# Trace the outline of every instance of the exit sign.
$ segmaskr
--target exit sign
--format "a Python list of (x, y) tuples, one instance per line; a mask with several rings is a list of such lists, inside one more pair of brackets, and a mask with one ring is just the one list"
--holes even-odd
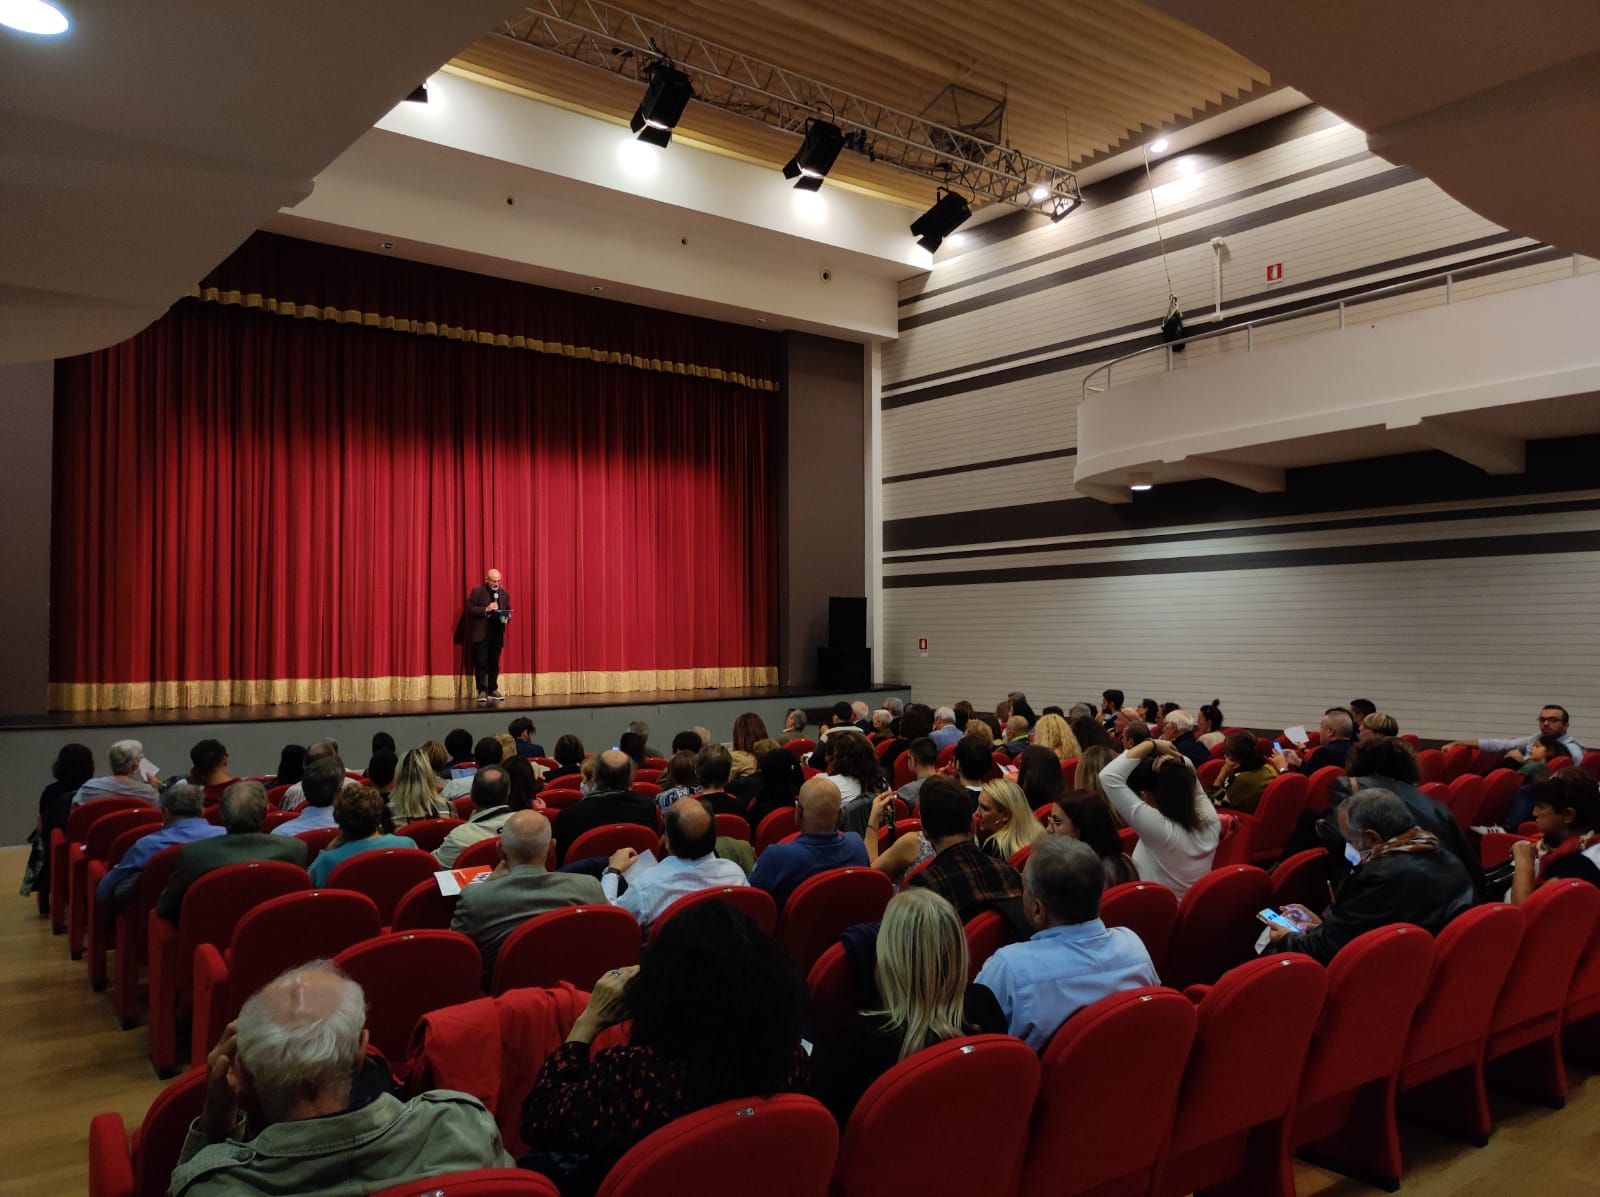
[(1266, 269), (1266, 280), (1269, 285), (1277, 284), (1283, 282), (1283, 264), (1280, 262), (1268, 265)]

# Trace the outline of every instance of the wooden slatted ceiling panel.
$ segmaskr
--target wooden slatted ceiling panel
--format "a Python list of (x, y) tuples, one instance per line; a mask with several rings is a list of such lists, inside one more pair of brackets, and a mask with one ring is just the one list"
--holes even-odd
[[(855, 94), (911, 112), (922, 111), (948, 83), (1008, 100), (1006, 137), (1017, 149), (1049, 161), (1075, 166), (1142, 137), (1144, 130), (1171, 127), (1269, 86), (1268, 73), (1203, 34), (1131, 0), (995, 0), (979, 5), (960, 0), (913, 0), (892, 4), (839, 0), (631, 0), (619, 6), (743, 53), (762, 58)], [(526, 88), (558, 103), (625, 119), (638, 102), (639, 86), (491, 36), (459, 55), (455, 64)], [(793, 152), (794, 139), (704, 105), (691, 104), (680, 126), (686, 137), (778, 166)], [(928, 183), (845, 155), (834, 169), (837, 176), (909, 202), (927, 203)]]

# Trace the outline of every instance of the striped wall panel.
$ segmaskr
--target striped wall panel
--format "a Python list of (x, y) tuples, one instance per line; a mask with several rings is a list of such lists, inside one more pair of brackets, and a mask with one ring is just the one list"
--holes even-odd
[[(1532, 729), (1532, 710), (1551, 700), (1573, 708), (1575, 734), (1600, 746), (1600, 679), (1589, 665), (1600, 652), (1600, 444), (1562, 442), (1557, 429), (1537, 430), (1528, 474), (1496, 479), (1436, 453), (1291, 472), (1286, 494), (1261, 496), (1219, 483), (1190, 483), (1118, 508), (1078, 496), (1071, 485), (1083, 378), (1115, 357), (1157, 342), (1170, 274), (1192, 334), (1212, 328), (1213, 236), (1224, 236), (1224, 327), (1396, 282), (1406, 290), (1348, 308), (1347, 320), (1378, 320), (1443, 302), (1443, 287), (1408, 284), (1440, 269), (1464, 268), (1451, 287), (1456, 300), (1569, 275), (1574, 261), (1554, 248), (1533, 265), (1497, 261), (1534, 244), (1477, 216), (1413, 173), (1368, 154), (1362, 134), (1313, 106), (1157, 164), (1154, 183), (1168, 261), (1163, 265), (1143, 173), (1090, 186), (1084, 208), (1057, 226), (1010, 217), (973, 237), (975, 247), (901, 287), (901, 338), (883, 349), (883, 676), (910, 684), (918, 698), (992, 703), (1010, 688), (1024, 688), (1035, 702), (1088, 700), (1106, 686), (1191, 705), (1220, 696), (1230, 720), (1265, 724), (1291, 718), (1313, 725), (1324, 706), (1368, 696), (1424, 737)], [(1194, 347), (1174, 367), (1187, 370), (1246, 347), (1242, 330)], [(1256, 345), (1338, 325), (1336, 314), (1319, 314), (1256, 333)], [(1168, 366), (1159, 353), (1118, 368), (1121, 381)], [(1267, 286), (1266, 266), (1285, 263), (1283, 284)]]

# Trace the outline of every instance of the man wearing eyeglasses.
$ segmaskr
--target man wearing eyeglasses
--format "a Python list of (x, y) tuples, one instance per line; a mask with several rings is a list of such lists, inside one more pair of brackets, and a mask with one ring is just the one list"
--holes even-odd
[(1575, 762), (1581, 761), (1585, 751), (1584, 746), (1568, 732), (1569, 715), (1567, 709), (1557, 704), (1548, 704), (1539, 711), (1537, 723), (1538, 731), (1534, 734), (1518, 738), (1492, 738), (1456, 741), (1444, 746), (1445, 751), (1460, 745), (1503, 754), (1507, 759), (1520, 763), (1524, 761), (1531, 746), (1540, 736), (1550, 735), (1560, 741)]

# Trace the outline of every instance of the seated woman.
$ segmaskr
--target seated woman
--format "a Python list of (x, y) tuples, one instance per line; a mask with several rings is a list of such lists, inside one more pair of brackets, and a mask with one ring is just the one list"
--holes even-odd
[(746, 816), (750, 824), (752, 841), (761, 823), (772, 811), (780, 809), (793, 810), (804, 776), (801, 764), (794, 754), (785, 747), (759, 755), (758, 771), (762, 779), (761, 791), (752, 802)]
[(964, 737), (975, 737), (983, 742), (986, 750), (993, 752), (996, 746), (996, 737), (993, 728), (985, 717), (974, 715), (968, 722), (963, 732)]
[(1566, 769), (1532, 787), (1533, 818), (1542, 836), (1537, 842), (1519, 838), (1512, 850), (1513, 873), (1509, 899), (1514, 904), (1525, 902), (1538, 887), (1555, 878), (1575, 877), (1600, 884), (1600, 788), (1594, 779), (1576, 769)]
[(388, 799), (389, 820), (392, 827), (398, 829), (413, 821), (442, 817), (452, 817), (455, 813), (454, 809), (439, 796), (439, 784), (424, 749), (410, 749), (400, 761), (395, 777), (395, 783)]
[[(1188, 888), (1210, 871), (1221, 832), (1216, 810), (1200, 785), (1191, 763), (1166, 740), (1148, 740), (1123, 753), (1099, 774), (1107, 799), (1140, 838), (1132, 857), (1141, 879), (1168, 886), (1181, 901)], [(1148, 768), (1140, 768), (1147, 758), (1153, 758)]]
[(1046, 834), (1070, 836), (1088, 844), (1100, 858), (1105, 876), (1105, 888), (1139, 880), (1139, 875), (1131, 857), (1124, 853), (1121, 840), (1108, 803), (1104, 799), (1080, 792), (1056, 802), (1043, 824)]
[(1373, 712), (1362, 718), (1358, 733), (1358, 739), (1363, 740), (1384, 737), (1395, 737), (1399, 735), (1398, 722), (1389, 714), (1382, 712)]
[(764, 722), (760, 716), (752, 712), (746, 712), (735, 719), (732, 731), (731, 748), (735, 751), (755, 754), (755, 745), (760, 741), (770, 739)]
[[(520, 1163), (555, 1179), (565, 1197), (592, 1194), (617, 1160), (640, 1139), (676, 1118), (726, 1100), (798, 1090), (805, 1079), (805, 1058), (799, 1046), (806, 988), (781, 947), (745, 914), (720, 901), (692, 907), (665, 923), (642, 964), (603, 975), (563, 1045), (548, 1056), (523, 1107), (523, 1136), (533, 1150)], [(602, 1030), (631, 1017), (629, 1043), (591, 1054), (590, 1044)]]
[(1066, 790), (1060, 761), (1050, 749), (1034, 744), (1024, 749), (1017, 757), (1017, 784), (1022, 788), (1029, 807), (1035, 811), (1053, 804), (1065, 796)]
[(354, 856), (367, 851), (395, 848), (417, 848), (416, 842), (408, 837), (386, 834), (381, 830), (385, 807), (383, 797), (368, 785), (345, 785), (334, 798), (332, 813), (340, 833), (317, 856), (308, 870), (313, 887), (324, 886), (335, 867)]
[(1045, 831), (1035, 816), (1022, 789), (1014, 781), (998, 779), (984, 783), (977, 801), (976, 827), (980, 846), (991, 855), (1007, 861)]
[(866, 737), (858, 734), (837, 733), (828, 737), (825, 746), (826, 774), (839, 788), (842, 800), (847, 807), (851, 801), (864, 795), (869, 799), (886, 789), (886, 781), (874, 749)]
[(1041, 717), (1034, 728), (1033, 745), (1049, 749), (1060, 762), (1081, 757), (1082, 749), (1076, 737), (1064, 718), (1058, 715), (1050, 714)]
[(1224, 740), (1224, 717), (1220, 709), (1220, 700), (1214, 698), (1211, 703), (1202, 705), (1197, 711), (1196, 718), (1195, 734), (1200, 743), (1209, 750)]
[(681, 798), (695, 795), (700, 792), (697, 770), (698, 753), (686, 750), (674, 752), (657, 778), (657, 784), (662, 788), (656, 797), (657, 803), (663, 813)]
[(1091, 716), (1080, 716), (1070, 721), (1069, 725), (1083, 752), (1080, 755), (1080, 763), (1086, 753), (1096, 747), (1104, 748), (1109, 752), (1114, 752), (1115, 747), (1105, 726)]
[(628, 756), (635, 770), (646, 768), (645, 763), (647, 759), (647, 746), (645, 737), (635, 732), (625, 732), (619, 740), (618, 747), (624, 754)]
[[(1075, 790), (1106, 801), (1106, 794), (1100, 779), (1103, 770), (1117, 756), (1116, 749), (1097, 745), (1086, 749), (1080, 760), (1075, 775)], [(1113, 823), (1118, 829), (1128, 825), (1114, 807), (1110, 807)]]
[(933, 858), (935, 854), (931, 841), (920, 830), (915, 834), (899, 834), (892, 844), (880, 850), (879, 836), (894, 796), (892, 791), (886, 791), (873, 800), (863, 834), (870, 865), (890, 877), (898, 890), (903, 888), (912, 871)]
[(304, 773), (305, 746), (296, 744), (289, 744), (282, 748), (277, 768), (271, 781), (263, 783), (269, 790), (278, 786), (288, 786), (300, 782)]
[(915, 888), (896, 895), (887, 906), (878, 932), (874, 973), (877, 992), (872, 1009), (858, 1010), (842, 1035), (815, 1044), (807, 1092), (824, 1104), (843, 1128), (862, 1095), (887, 1069), (917, 1052), (953, 1038), (980, 1033), (1006, 1033), (1007, 1023), (990, 991), (968, 984), (969, 964), (967, 944), (962, 925), (948, 900), (927, 888)]
[(1210, 794), (1210, 799), (1218, 805), (1249, 814), (1253, 813), (1267, 784), (1278, 775), (1278, 770), (1262, 756), (1256, 737), (1246, 731), (1237, 731), (1224, 739), (1224, 765)]
[(546, 780), (579, 773), (586, 756), (582, 741), (576, 735), (566, 734), (559, 738), (554, 746), (552, 755), (558, 766), (547, 774)]

